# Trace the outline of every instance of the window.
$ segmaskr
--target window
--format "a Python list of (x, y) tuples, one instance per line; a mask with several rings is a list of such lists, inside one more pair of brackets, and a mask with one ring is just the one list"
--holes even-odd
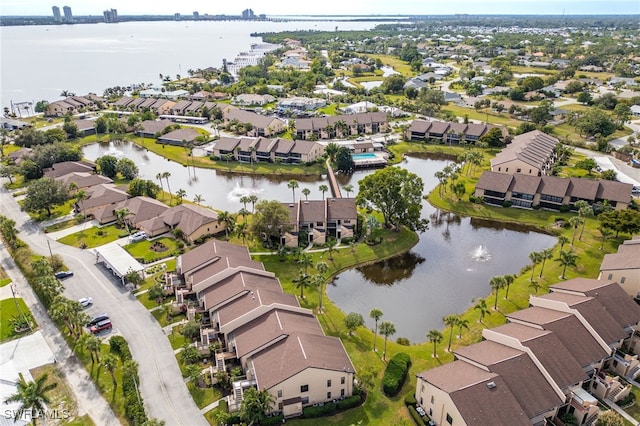
[(508, 166), (505, 170), (507, 173), (509, 170)]
[(522, 169), (521, 171), (521, 168), (517, 168), (516, 172), (519, 173), (521, 173)]
[(529, 174), (532, 174), (532, 169), (529, 169)]
[(327, 392), (327, 399), (331, 399), (331, 392)]
[(331, 387), (332, 383), (331, 379), (328, 379), (327, 382), (327, 387)]
[(345, 376), (342, 376), (341, 379), (341, 384), (345, 384)]
[(611, 273), (609, 274), (608, 275), (608, 280), (611, 280), (613, 278), (613, 274)]
[(624, 284), (626, 279), (626, 277), (621, 277), (620, 282), (620, 284)]
[(301, 403), (304, 405), (309, 403), (309, 397), (302, 397), (301, 399)]
[(499, 166), (498, 171), (501, 171), (501, 167), (500, 168)]
[(434, 396), (432, 395), (430, 400), (432, 405), (434, 402)]
[(309, 390), (309, 386), (307, 385), (302, 385), (300, 388), (300, 392), (308, 392)]
[(341, 397), (344, 397), (345, 395), (345, 389), (341, 389)]
[(277, 392), (277, 396), (278, 398), (282, 398), (282, 390), (278, 390)]
[(323, 226), (323, 222), (319, 221), (317, 223), (316, 221), (316, 226), (322, 227)]
[(453, 423), (453, 419), (449, 413), (447, 413), (446, 418), (447, 423), (451, 424)]

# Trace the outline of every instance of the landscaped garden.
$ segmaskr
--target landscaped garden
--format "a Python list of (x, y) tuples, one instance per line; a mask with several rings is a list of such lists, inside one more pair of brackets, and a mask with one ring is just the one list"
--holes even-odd
[(61, 243), (80, 248), (92, 248), (97, 247), (127, 236), (127, 231), (115, 225), (109, 225), (102, 227), (94, 227), (65, 236), (58, 240)]
[(132, 255), (135, 259), (144, 264), (154, 262), (169, 257), (179, 255), (184, 245), (184, 243), (173, 238), (161, 237), (151, 241), (147, 240), (138, 241), (124, 246), (124, 249)]

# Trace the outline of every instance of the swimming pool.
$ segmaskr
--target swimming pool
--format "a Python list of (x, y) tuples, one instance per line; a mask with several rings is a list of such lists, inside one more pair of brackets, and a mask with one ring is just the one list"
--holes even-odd
[(376, 154), (374, 153), (359, 153), (357, 154), (352, 154), (352, 158), (353, 160), (357, 160), (368, 159), (377, 158)]

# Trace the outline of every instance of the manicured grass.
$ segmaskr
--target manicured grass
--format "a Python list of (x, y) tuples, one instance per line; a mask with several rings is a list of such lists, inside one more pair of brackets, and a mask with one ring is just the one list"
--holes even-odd
[[(178, 241), (172, 238), (162, 237), (163, 238), (156, 239), (152, 241), (144, 240), (132, 243), (124, 246), (125, 250), (138, 260), (142, 259), (143, 263), (148, 263), (162, 259), (171, 256), (176, 255), (178, 248)], [(159, 242), (163, 244), (166, 248), (164, 251), (158, 252), (151, 250), (151, 246)]]
[(171, 345), (174, 350), (178, 349), (184, 346), (184, 345), (190, 341), (180, 333), (182, 326), (177, 326), (172, 328), (172, 334), (168, 336)]
[[(77, 402), (74, 397), (71, 389), (67, 383), (63, 373), (53, 364), (49, 364), (30, 370), (31, 374), (34, 378), (38, 378), (44, 374), (48, 375), (47, 384), (56, 384), (57, 386), (46, 394), (50, 400), (48, 406), (50, 409), (57, 410), (62, 416), (63, 410), (69, 417), (63, 420), (65, 425), (94, 425), (94, 423), (88, 415), (78, 417), (78, 411)], [(46, 422), (49, 424), (49, 420)]]
[(194, 401), (199, 408), (203, 408), (217, 400), (222, 397), (222, 392), (218, 389), (214, 387), (210, 387), (204, 388), (197, 387), (191, 382), (187, 383), (187, 387)]
[(3, 287), (11, 283), (12, 282), (11, 278), (5, 277), (7, 278), (0, 278), (0, 287)]
[(488, 120), (489, 124), (497, 124), (515, 128), (519, 126), (522, 122), (519, 120), (512, 118), (511, 119), (507, 113), (498, 114), (489, 110), (488, 117), (485, 110), (476, 111), (474, 108), (467, 108), (456, 105), (450, 103), (442, 108), (443, 110), (448, 111), (459, 117), (463, 117), (467, 116), (469, 119), (478, 120), (484, 122)]
[(640, 421), (640, 389), (634, 386), (632, 386), (631, 391), (631, 393), (633, 393), (635, 397), (635, 401), (636, 401), (634, 405), (626, 409), (624, 409), (624, 411), (635, 419)]
[(318, 113), (323, 114), (335, 116), (335, 115), (339, 115), (340, 113), (338, 109), (340, 105), (339, 103), (331, 103), (324, 107), (318, 109)]
[[(20, 313), (24, 315), (29, 319), (31, 319), (32, 332), (37, 328), (37, 325), (25, 303), (22, 298), (10, 298), (6, 299), (0, 300), (0, 342), (7, 341), (16, 338), (25, 336), (31, 333), (28, 331), (18, 334), (16, 334), (10, 322), (11, 319), (19, 316), (18, 306), (21, 312)], [(18, 305), (16, 306), (16, 301)]]
[(91, 228), (68, 235), (62, 238), (58, 241), (64, 244), (76, 247), (81, 247), (90, 248), (96, 247), (116, 240), (123, 236), (126, 236), (126, 230), (119, 228), (115, 225), (111, 225), (100, 228)]
[[(28, 212), (29, 216), (35, 221), (44, 221), (54, 219), (60, 217), (65, 216), (71, 213), (74, 207), (74, 200), (70, 200), (65, 203), (61, 205), (52, 207), (51, 210), (51, 215), (48, 215), (46, 210), (37, 212)], [(19, 203), (21, 206), (22, 204), (20, 201)]]
[(401, 74), (406, 77), (410, 77), (415, 75), (415, 73), (411, 68), (410, 64), (396, 57), (390, 55), (374, 54), (367, 54), (367, 56), (373, 59), (380, 59), (384, 65), (387, 65), (393, 67), (393, 69)]
[(525, 73), (534, 74), (555, 75), (558, 71), (541, 68), (522, 66), (511, 66), (510, 68), (513, 73), (523, 74)]

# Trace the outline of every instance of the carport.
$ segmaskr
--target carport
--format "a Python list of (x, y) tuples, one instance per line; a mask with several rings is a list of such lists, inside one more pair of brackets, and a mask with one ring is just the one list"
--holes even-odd
[(96, 263), (102, 263), (115, 275), (120, 279), (122, 284), (125, 285), (125, 279), (126, 275), (132, 272), (137, 272), (144, 280), (144, 268), (140, 263), (118, 244), (112, 243), (94, 249), (96, 256)]

